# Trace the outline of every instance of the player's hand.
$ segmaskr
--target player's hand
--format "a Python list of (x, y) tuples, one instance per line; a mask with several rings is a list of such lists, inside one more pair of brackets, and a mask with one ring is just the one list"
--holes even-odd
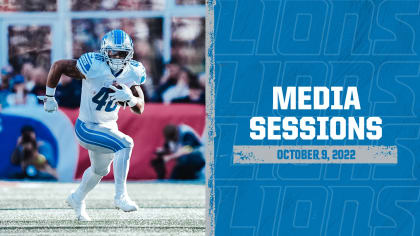
[(121, 89), (119, 89), (113, 85), (110, 86), (110, 90), (111, 89), (116, 92), (109, 94), (109, 98), (112, 100), (115, 100), (119, 102), (126, 102), (130, 103), (131, 100), (132, 102), (135, 98), (130, 89), (129, 87), (124, 84), (121, 84)]
[(50, 113), (57, 111), (58, 107), (57, 100), (56, 102), (55, 97), (45, 96), (38, 96), (38, 99), (43, 101), (44, 103), (44, 110)]

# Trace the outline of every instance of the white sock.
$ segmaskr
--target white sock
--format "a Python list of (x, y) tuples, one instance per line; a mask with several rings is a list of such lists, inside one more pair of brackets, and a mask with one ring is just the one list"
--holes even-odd
[(127, 195), (127, 190), (126, 183), (129, 167), (129, 163), (132, 150), (131, 148), (125, 148), (115, 153), (115, 157), (113, 163), (114, 174), (115, 186), (115, 199), (117, 199)]
[(73, 194), (74, 199), (78, 201), (83, 201), (88, 193), (89, 192), (99, 183), (103, 176), (98, 175), (93, 172), (91, 167), (87, 168), (89, 169), (86, 169), (83, 175), (82, 180), (78, 188), (77, 189)]

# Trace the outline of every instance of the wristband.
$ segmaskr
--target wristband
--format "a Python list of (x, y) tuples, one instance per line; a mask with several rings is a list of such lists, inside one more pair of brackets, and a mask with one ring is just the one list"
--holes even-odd
[(47, 86), (46, 87), (46, 96), (48, 96), (52, 97), (56, 94), (55, 93), (56, 88), (51, 88)]

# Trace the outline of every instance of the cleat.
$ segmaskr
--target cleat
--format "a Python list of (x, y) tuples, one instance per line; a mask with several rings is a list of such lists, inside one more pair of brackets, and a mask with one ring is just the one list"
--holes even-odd
[(73, 194), (70, 194), (66, 200), (66, 202), (69, 206), (73, 208), (76, 214), (77, 220), (80, 221), (91, 221), (91, 219), (88, 215), (86, 211), (86, 206), (84, 201), (80, 202), (77, 201), (73, 198)]
[(138, 209), (138, 208), (137, 204), (133, 201), (127, 196), (125, 196), (118, 198), (114, 199), (115, 208), (123, 210), (125, 212), (137, 211)]

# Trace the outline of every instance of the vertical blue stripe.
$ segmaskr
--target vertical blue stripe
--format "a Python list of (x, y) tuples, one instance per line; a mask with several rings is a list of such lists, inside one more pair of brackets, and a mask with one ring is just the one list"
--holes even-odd
[(120, 30), (115, 30), (114, 33), (114, 38), (115, 44), (122, 44), (122, 31)]
[(113, 31), (113, 39), (115, 40), (113, 40), (116, 45), (117, 43), (117, 31)]
[(117, 33), (117, 44), (121, 44), (121, 36), (120, 31), (115, 32)]

